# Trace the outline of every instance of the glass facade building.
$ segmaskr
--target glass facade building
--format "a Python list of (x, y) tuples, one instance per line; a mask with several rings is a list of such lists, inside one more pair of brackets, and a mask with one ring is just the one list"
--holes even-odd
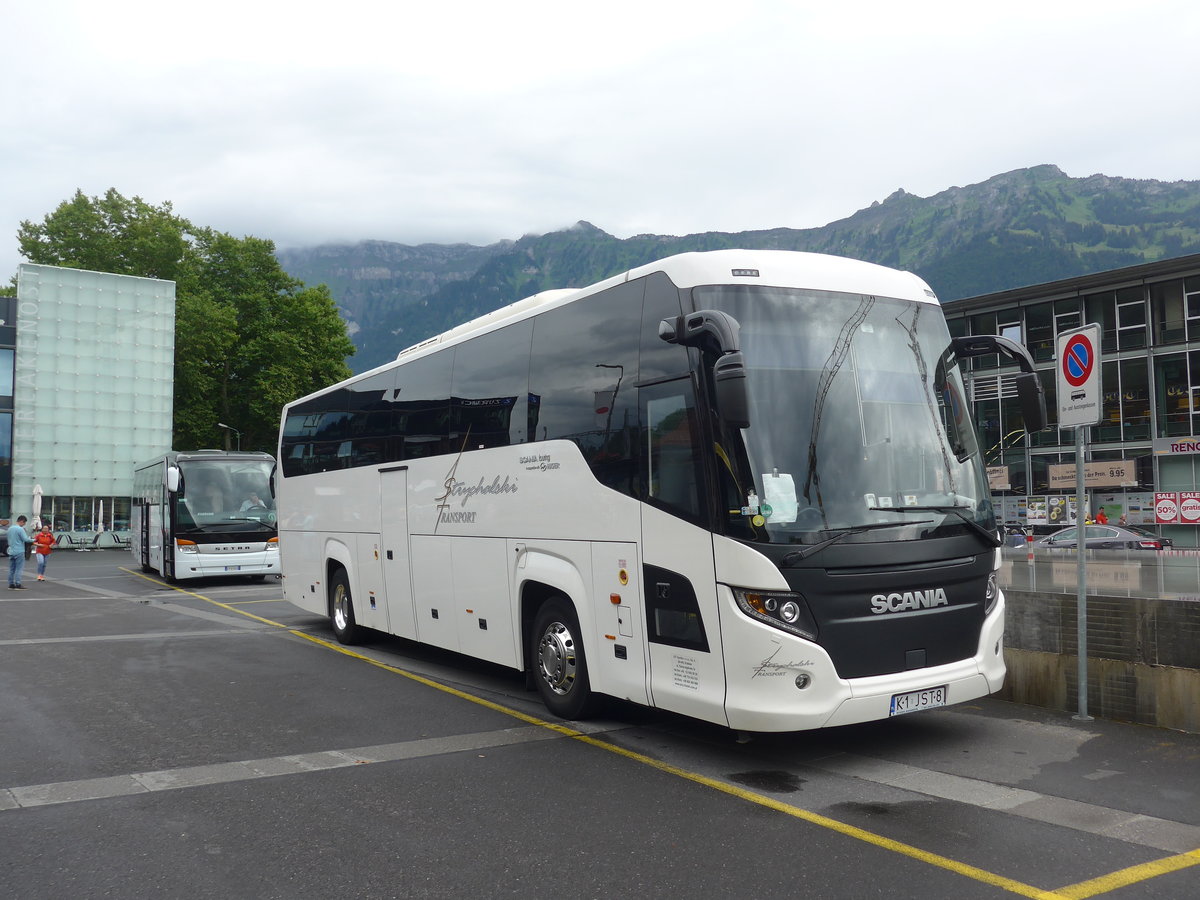
[(23, 263), (18, 269), (18, 297), (0, 299), (0, 470), (0, 513), (10, 518), (23, 514), (32, 518), (39, 505), (41, 518), (58, 532), (124, 531), (128, 526), (134, 464), (170, 449), (172, 437), (175, 306), (174, 282)]
[(1075, 493), (1056, 478), (1055, 466), (1075, 463), (1075, 428), (1057, 428), (1056, 351), (1058, 335), (1086, 324), (1100, 324), (1103, 404), (1100, 423), (1088, 431), (1089, 462), (1123, 462), (1124, 481), (1089, 489), (1092, 510), (1116, 511), (1173, 539), (1176, 546), (1200, 546), (1200, 526), (1155, 524), (1154, 492), (1200, 492), (1200, 255), (1192, 255), (943, 304), (952, 335), (1001, 334), (1025, 344), (1034, 358), (1046, 390), (1050, 427), (1027, 435), (1011, 380), (1017, 370), (996, 356), (971, 360), (973, 411), (988, 465), (1002, 474), (992, 496), (1007, 520), (1023, 523), (1013, 512), (1036, 498)]

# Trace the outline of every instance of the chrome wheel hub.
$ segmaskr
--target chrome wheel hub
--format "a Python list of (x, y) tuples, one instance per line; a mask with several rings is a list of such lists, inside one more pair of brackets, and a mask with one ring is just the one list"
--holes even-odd
[(347, 628), (349, 621), (349, 599), (344, 589), (339, 586), (335, 593), (333, 608), (333, 615), (336, 628), (341, 631)]
[(574, 638), (562, 622), (554, 622), (548, 625), (540, 639), (538, 656), (541, 677), (555, 694), (564, 695), (570, 692), (577, 676), (577, 662)]

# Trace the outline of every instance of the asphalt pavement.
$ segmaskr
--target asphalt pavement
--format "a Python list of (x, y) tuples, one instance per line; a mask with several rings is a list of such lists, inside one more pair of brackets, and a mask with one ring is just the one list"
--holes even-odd
[(570, 723), (550, 718), (518, 673), (384, 636), (352, 651), (334, 643), (328, 624), (283, 602), (278, 582), (258, 584), (232, 578), (171, 586), (138, 571), (126, 553), (59, 551), (50, 560), (48, 581), (0, 596), (0, 897), (671, 897), (1060, 897), (1183, 898), (1200, 896), (1200, 736), (1048, 712), (991, 700), (854, 727), (788, 735), (749, 735), (615, 702), (597, 721)]

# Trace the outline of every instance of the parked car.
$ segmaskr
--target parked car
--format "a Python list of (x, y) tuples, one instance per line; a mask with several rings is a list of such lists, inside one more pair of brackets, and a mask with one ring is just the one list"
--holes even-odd
[[(1157, 550), (1169, 548), (1172, 544), (1172, 540), (1160, 536), (1146, 529), (1131, 525), (1120, 526), (1119, 525), (1085, 525), (1085, 549), (1136, 549)], [(1035, 542), (1035, 546), (1046, 549), (1075, 549), (1078, 542), (1077, 527), (1072, 526), (1043, 537)]]

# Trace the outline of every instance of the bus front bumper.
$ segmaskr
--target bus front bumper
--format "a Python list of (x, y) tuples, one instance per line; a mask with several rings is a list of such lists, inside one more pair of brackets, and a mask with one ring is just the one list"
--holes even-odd
[(737, 612), (731, 593), (723, 599), (722, 620), (733, 623), (735, 633), (726, 643), (726, 714), (730, 727), (743, 731), (782, 732), (851, 724), (890, 718), (911, 711), (953, 705), (982, 697), (1001, 689), (1006, 672), (1003, 656), (1004, 596), (984, 621), (975, 656), (954, 663), (879, 676), (851, 679), (841, 679), (823, 647), (754, 621)]

